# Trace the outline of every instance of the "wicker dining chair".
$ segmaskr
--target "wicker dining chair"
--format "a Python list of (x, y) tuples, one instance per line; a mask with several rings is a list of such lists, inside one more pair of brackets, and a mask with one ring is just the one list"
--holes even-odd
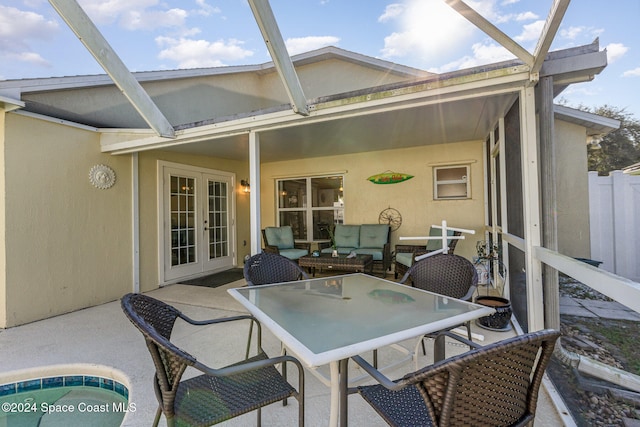
[(295, 262), (283, 256), (273, 253), (261, 252), (249, 258), (245, 263), (243, 270), (244, 277), (249, 286), (276, 283), (292, 281), (303, 279), (309, 279), (308, 274)]
[[(426, 245), (399, 244), (395, 246), (394, 255), (394, 278), (402, 277), (415, 262), (416, 257), (432, 252), (436, 250), (442, 249), (442, 240), (428, 240)], [(448, 239), (448, 253), (453, 255), (459, 239)], [(429, 236), (433, 237), (442, 236), (442, 229), (431, 227)], [(449, 230), (448, 235), (453, 236), (461, 236), (462, 232)]]
[[(461, 300), (470, 301), (477, 288), (478, 278), (475, 266), (467, 259), (458, 255), (450, 254), (438, 254), (420, 260), (414, 263), (405, 274), (399, 283), (404, 284), (410, 284), (414, 287)], [(472, 339), (470, 322), (465, 322), (468, 339)], [(423, 344), (423, 353), (426, 351)]]
[[(523, 335), (478, 348), (457, 356), (435, 363), (395, 381), (390, 380), (358, 355), (352, 359), (377, 380), (380, 384), (358, 387), (357, 391), (389, 425), (401, 427), (416, 426), (519, 426), (532, 425), (536, 412), (539, 389), (556, 341), (560, 333), (554, 330), (544, 330)], [(452, 334), (444, 333), (456, 339), (467, 341)]]
[[(191, 319), (172, 306), (146, 295), (129, 293), (122, 298), (121, 305), (125, 314), (143, 335), (155, 366), (154, 388), (159, 405), (153, 425), (157, 426), (163, 413), (169, 426), (210, 426), (257, 409), (258, 425), (261, 425), (261, 407), (292, 397), (298, 399), (298, 425), (304, 426), (304, 371), (298, 360), (291, 356), (268, 357), (261, 347), (261, 328), (259, 322), (249, 314), (201, 321)], [(257, 325), (257, 352), (254, 356), (222, 368), (212, 368), (205, 365), (170, 341), (173, 328), (178, 317), (193, 326), (220, 324), (236, 321), (248, 321)], [(275, 365), (281, 365), (284, 373), (289, 363), (296, 365), (298, 372), (298, 387), (297, 391), (278, 371)], [(183, 380), (182, 378), (188, 367), (202, 374)]]

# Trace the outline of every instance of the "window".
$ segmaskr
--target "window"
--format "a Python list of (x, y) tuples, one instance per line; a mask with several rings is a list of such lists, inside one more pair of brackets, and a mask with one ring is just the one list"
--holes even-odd
[(337, 223), (343, 223), (344, 218), (343, 176), (310, 177), (277, 180), (277, 200), (278, 226), (291, 225), (295, 240), (311, 241), (330, 238), (325, 228)]
[(469, 173), (469, 165), (462, 166), (447, 166), (434, 168), (434, 200), (465, 199), (470, 198)]

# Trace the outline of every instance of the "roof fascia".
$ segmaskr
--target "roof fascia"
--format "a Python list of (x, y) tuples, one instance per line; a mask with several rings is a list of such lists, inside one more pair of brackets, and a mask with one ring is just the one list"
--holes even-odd
[(618, 120), (606, 117), (596, 114), (560, 105), (554, 105), (554, 116), (559, 119), (584, 126), (591, 130), (595, 131), (599, 134), (606, 134), (618, 129), (619, 129), (621, 122)]
[(125, 65), (84, 11), (75, 0), (49, 0), (50, 3), (112, 79), (116, 85), (148, 124), (153, 129), (161, 136), (174, 139), (175, 133), (173, 127)]
[(503, 32), (474, 10), (461, 0), (444, 0), (447, 4), (461, 15), (512, 53), (526, 64), (532, 66), (534, 62), (534, 56)]
[(255, 18), (277, 70), (285, 87), (288, 96), (292, 105), (294, 112), (306, 116), (309, 114), (306, 97), (303, 90), (279, 29), (271, 8), (267, 0), (248, 0)]
[(12, 111), (20, 108), (24, 108), (26, 104), (22, 101), (8, 97), (2, 96), (0, 96), (0, 108), (6, 112)]
[(534, 57), (534, 61), (532, 65), (532, 73), (538, 73), (542, 67), (542, 66), (561, 23), (571, 0), (555, 0), (547, 18), (533, 56)]
[(177, 131), (175, 140), (169, 141), (156, 137), (138, 139), (133, 141), (119, 140), (112, 135), (101, 138), (101, 151), (116, 154), (123, 154), (227, 137), (235, 135), (247, 134), (251, 131), (265, 131), (381, 112), (390, 111), (478, 97), (518, 92), (522, 86), (529, 85), (529, 66), (520, 65), (503, 69), (485, 72), (472, 76), (460, 76), (450, 79), (425, 81), (401, 86), (389, 85), (371, 89), (365, 93), (350, 93), (340, 99), (320, 99), (315, 103), (310, 105), (310, 117), (303, 117), (292, 113), (290, 109), (265, 112), (254, 112), (250, 115), (224, 119), (220, 118)]

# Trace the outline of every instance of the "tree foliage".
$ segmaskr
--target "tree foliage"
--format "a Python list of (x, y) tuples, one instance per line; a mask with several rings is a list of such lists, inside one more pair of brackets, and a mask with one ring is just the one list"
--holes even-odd
[(583, 109), (598, 115), (618, 120), (620, 121), (620, 128), (606, 135), (599, 144), (600, 148), (595, 149), (590, 146), (588, 154), (588, 167), (589, 171), (597, 171), (599, 175), (608, 175), (611, 171), (619, 170), (636, 163), (640, 162), (640, 121), (634, 118), (633, 114), (627, 112), (623, 109), (607, 105), (591, 109)]

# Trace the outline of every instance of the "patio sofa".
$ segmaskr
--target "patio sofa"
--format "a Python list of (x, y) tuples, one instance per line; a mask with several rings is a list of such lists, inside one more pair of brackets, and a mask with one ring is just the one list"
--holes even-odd
[[(390, 229), (388, 224), (372, 224), (354, 225), (336, 224), (333, 232), (336, 248), (339, 254), (347, 254), (354, 252), (357, 254), (368, 254), (373, 256), (373, 267), (375, 272), (385, 275), (390, 268), (392, 259), (390, 245)], [(322, 242), (318, 244), (319, 250), (323, 253), (331, 253), (333, 249), (330, 242)]]
[(262, 232), (265, 246), (263, 250), (268, 253), (275, 253), (283, 256), (289, 259), (296, 261), (301, 257), (310, 254), (310, 243), (306, 242), (295, 242), (291, 226), (282, 226), (280, 227), (266, 227)]

